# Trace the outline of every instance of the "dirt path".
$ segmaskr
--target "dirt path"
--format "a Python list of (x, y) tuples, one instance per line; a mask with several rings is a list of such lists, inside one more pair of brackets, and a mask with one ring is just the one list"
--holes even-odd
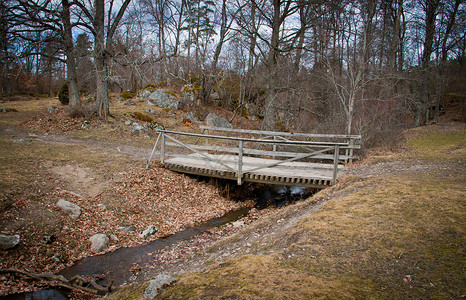
[(37, 141), (49, 144), (60, 144), (83, 145), (92, 148), (94, 148), (104, 154), (109, 154), (114, 156), (121, 155), (126, 155), (135, 160), (139, 160), (144, 161), (149, 158), (152, 149), (143, 147), (120, 144), (122, 143), (104, 141), (92, 139), (84, 139), (76, 138), (66, 135), (49, 134), (29, 133), (25, 131), (14, 128), (0, 128), (0, 134), (16, 139), (29, 139), (33, 141)]

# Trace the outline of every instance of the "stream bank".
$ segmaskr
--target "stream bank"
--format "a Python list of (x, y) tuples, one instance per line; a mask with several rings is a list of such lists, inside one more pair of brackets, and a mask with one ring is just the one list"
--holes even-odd
[[(130, 285), (143, 282), (154, 272), (164, 269), (166, 265), (172, 264), (176, 261), (185, 260), (190, 256), (203, 250), (222, 238), (232, 235), (248, 224), (261, 217), (267, 215), (288, 204), (303, 198), (311, 192), (307, 189), (256, 185), (255, 187), (237, 188), (223, 188), (229, 192), (229, 197), (252, 197), (256, 199), (256, 205), (252, 208), (247, 208), (231, 211), (221, 217), (212, 219), (199, 225), (188, 228), (166, 237), (160, 238), (145, 245), (123, 248), (101, 255), (87, 257), (77, 262), (72, 266), (58, 273), (68, 278), (78, 275), (88, 278), (92, 278), (102, 286), (106, 286), (110, 281), (114, 281), (113, 287)], [(35, 299), (47, 293), (53, 293), (57, 298), (59, 294), (68, 297), (63, 291), (51, 290), (43, 290), (35, 293), (28, 293), (16, 295), (12, 295), (4, 299)]]

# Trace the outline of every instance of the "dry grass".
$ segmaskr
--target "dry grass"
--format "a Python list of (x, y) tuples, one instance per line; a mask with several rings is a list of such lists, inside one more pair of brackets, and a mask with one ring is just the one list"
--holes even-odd
[[(407, 165), (415, 163), (409, 158), (422, 159), (424, 173), (406, 171), (391, 175), (365, 178), (352, 177), (344, 180), (345, 184), (317, 194), (313, 199), (330, 197), (329, 201), (317, 212), (302, 218), (292, 227), (262, 240), (270, 242), (251, 246), (256, 248), (256, 255), (244, 255), (221, 264), (213, 265), (201, 272), (182, 276), (176, 284), (163, 292), (162, 298), (225, 299), (404, 299), (458, 299), (466, 295), (465, 278), (466, 188), (466, 168), (464, 164), (465, 136), (460, 124), (458, 128), (429, 128), (427, 133), (417, 128), (408, 140), (412, 150), (399, 156)], [(272, 226), (277, 220), (273, 218), (251, 230), (251, 234)], [(288, 218), (292, 218), (293, 207), (288, 207)], [(303, 210), (306, 204), (298, 204)], [(234, 239), (222, 242), (227, 244)], [(443, 164), (438, 167), (440, 160)]]

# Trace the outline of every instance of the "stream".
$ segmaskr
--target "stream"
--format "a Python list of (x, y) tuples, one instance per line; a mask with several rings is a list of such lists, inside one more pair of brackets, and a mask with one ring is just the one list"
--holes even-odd
[[(231, 211), (220, 217), (209, 220), (199, 225), (187, 228), (170, 236), (158, 239), (142, 246), (121, 248), (115, 251), (100, 255), (88, 257), (76, 262), (73, 266), (67, 268), (58, 273), (68, 278), (78, 275), (84, 276), (105, 275), (98, 283), (103, 286), (106, 286), (110, 280), (114, 280), (113, 287), (116, 287), (128, 282), (131, 276), (130, 269), (135, 264), (142, 266), (154, 260), (149, 254), (162, 249), (193, 238), (204, 233), (210, 229), (238, 220), (248, 215), (250, 207), (237, 210)], [(312, 193), (311, 189), (300, 187), (272, 186), (268, 186), (254, 191), (257, 202), (255, 206), (258, 209), (262, 209), (272, 205), (279, 207), (283, 206), (306, 197)], [(67, 299), (66, 294), (55, 290), (46, 289), (35, 292), (12, 295), (4, 297), (0, 297), (0, 299), (10, 300), (31, 299)]]

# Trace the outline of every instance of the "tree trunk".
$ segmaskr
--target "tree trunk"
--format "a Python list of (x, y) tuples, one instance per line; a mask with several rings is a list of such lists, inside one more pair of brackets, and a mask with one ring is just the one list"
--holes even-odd
[(268, 56), (267, 63), (267, 68), (268, 74), (265, 100), (264, 117), (262, 125), (262, 130), (273, 130), (275, 126), (275, 119), (276, 115), (275, 102), (277, 95), (277, 86), (278, 80), (277, 65), (277, 61), (279, 53), (279, 37), (281, 21), (280, 18), (280, 0), (273, 0), (273, 6), (274, 14), (272, 22), (272, 34)]
[(107, 120), (109, 112), (108, 97), (108, 93), (107, 70), (105, 58), (105, 42), (104, 13), (105, 5), (104, 0), (95, 0), (95, 6), (94, 27), (95, 31), (94, 52), (94, 60), (96, 71), (96, 97), (97, 111), (100, 118)]
[(8, 23), (7, 14), (8, 10), (7, 3), (1, 2), (0, 5), (0, 46), (1, 44), (0, 51), (0, 65), (1, 79), (0, 77), (1, 83), (1, 94), (10, 95), (11, 93), (11, 87), (9, 77), (9, 69), (8, 46), (8, 29), (9, 25)]
[(72, 31), (70, 19), (70, 6), (68, 0), (62, 0), (63, 11), (62, 12), (62, 19), (64, 26), (64, 32), (63, 36), (65, 48), (67, 69), (67, 75), (69, 91), (69, 104), (73, 110), (78, 109), (81, 105), (78, 89), (77, 83), (76, 64), (74, 48), (72, 37)]

